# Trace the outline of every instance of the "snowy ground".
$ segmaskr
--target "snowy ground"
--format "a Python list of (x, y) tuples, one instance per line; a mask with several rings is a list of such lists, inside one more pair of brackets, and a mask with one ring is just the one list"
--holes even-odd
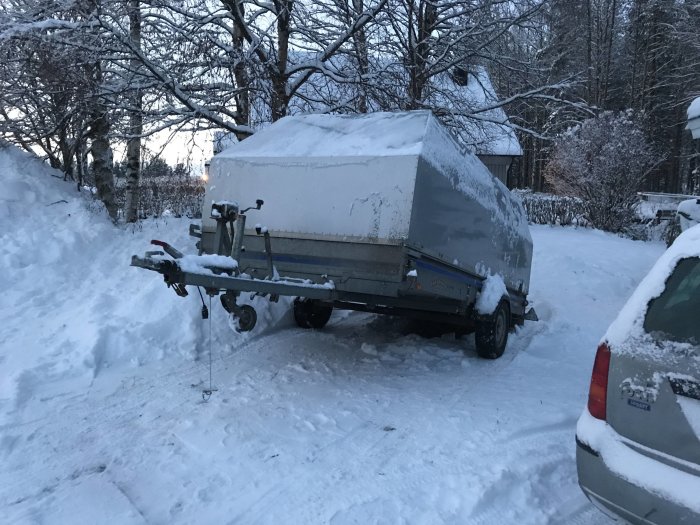
[(149, 238), (165, 238), (180, 247), (192, 247), (185, 220), (152, 221), (135, 230), (113, 228), (61, 182), (47, 177), (25, 180), (18, 174), (42, 171), (19, 154), (0, 152), (0, 176), (6, 191), (0, 195), (0, 469), (0, 523), (315, 523), (604, 524), (608, 520), (589, 505), (577, 487), (574, 457), (574, 427), (585, 402), (595, 346), (616, 311), (663, 250), (662, 244), (634, 242), (591, 230), (532, 227), (535, 250), (531, 297), (542, 320), (513, 333), (504, 357), (494, 362), (477, 359), (472, 338), (425, 339), (406, 333), (403, 321), (364, 314), (335, 314), (327, 328), (319, 332), (297, 330), (283, 304), (260, 308), (259, 328), (247, 335), (234, 334), (220, 306), (214, 303), (212, 329), (214, 395), (203, 403), (200, 390), (208, 385), (209, 322), (199, 319), (199, 297), (177, 298), (154, 273), (128, 267), (129, 255), (146, 251)]

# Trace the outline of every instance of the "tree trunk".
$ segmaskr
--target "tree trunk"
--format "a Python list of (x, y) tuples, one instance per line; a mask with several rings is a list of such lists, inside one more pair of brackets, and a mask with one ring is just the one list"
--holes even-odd
[(290, 97), (287, 91), (287, 72), (290, 32), (291, 9), (293, 8), (293, 1), (281, 0), (275, 3), (277, 14), (277, 50), (278, 58), (276, 68), (271, 68), (272, 74), (272, 85), (273, 89), (272, 93), (271, 116), (272, 121), (274, 122), (282, 118), (287, 114)]
[(80, 192), (84, 181), (84, 169), (85, 163), (84, 163), (83, 140), (83, 134), (82, 131), (76, 139), (77, 140), (75, 150), (75, 163), (76, 167), (77, 177), (76, 183), (78, 192), (79, 190)]
[[(419, 109), (423, 106), (423, 102), (428, 76), (426, 69), (429, 54), (431, 50), (430, 37), (434, 29), (437, 13), (437, 7), (430, 0), (420, 2), (417, 10), (415, 23), (412, 17), (410, 22), (415, 24), (415, 28), (409, 27), (409, 46), (410, 62), (409, 66), (408, 109)], [(415, 42), (412, 41), (415, 34)]]
[[(137, 221), (138, 215), (140, 170), (141, 138), (143, 130), (142, 101), (142, 95), (138, 85), (131, 97), (129, 136), (127, 143), (126, 196), (124, 215), (127, 223)], [(129, 12), (130, 36), (132, 43), (136, 49), (140, 49), (141, 41), (141, 23), (140, 0), (129, 0)], [(139, 68), (137, 59), (131, 58), (131, 71), (135, 71)]]
[[(359, 95), (357, 108), (359, 113), (367, 113), (368, 110), (367, 97), (365, 86), (365, 77), (369, 71), (369, 63), (367, 41), (365, 30), (362, 28), (354, 34), (353, 40), (358, 63), (358, 72), (360, 79), (358, 84), (359, 88)], [(355, 17), (359, 17), (364, 11), (364, 0), (352, 0), (352, 3)]]
[(92, 97), (90, 101), (89, 126), (88, 136), (91, 140), (90, 152), (93, 158), (93, 173), (98, 197), (104, 204), (111, 219), (116, 222), (118, 213), (118, 207), (115, 199), (113, 167), (113, 157), (109, 139), (111, 126), (106, 106), (99, 93), (103, 82), (102, 67), (101, 62), (86, 65), (86, 72), (94, 84)]
[(101, 103), (96, 103), (91, 116), (91, 129), (90, 133), (92, 138), (91, 151), (93, 159), (93, 170), (98, 197), (104, 204), (111, 219), (116, 222), (118, 208), (115, 200), (114, 187), (114, 181), (112, 168), (113, 164), (113, 156), (108, 137), (110, 130), (110, 123), (103, 104)]
[[(243, 125), (250, 126), (250, 93), (249, 88), (250, 84), (250, 80), (245, 58), (244, 36), (239, 25), (234, 24), (232, 38), (235, 55), (235, 62), (233, 68), (233, 72), (237, 87), (242, 90), (244, 90), (235, 95), (237, 117), (235, 120), (238, 125)], [(236, 9), (241, 13), (242, 18), (244, 14), (244, 7), (243, 2), (239, 0), (234, 4)], [(238, 140), (243, 140), (246, 136), (237, 136)]]

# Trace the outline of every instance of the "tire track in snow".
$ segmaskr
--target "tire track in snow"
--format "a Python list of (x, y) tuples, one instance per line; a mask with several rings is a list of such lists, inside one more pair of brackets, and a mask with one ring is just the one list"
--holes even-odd
[[(380, 468), (393, 460), (397, 455), (402, 456), (402, 451), (416, 446), (414, 442), (409, 445), (401, 445), (399, 436), (420, 433), (420, 419), (416, 419), (413, 413), (401, 416), (393, 411), (390, 418), (401, 431), (382, 434), (381, 427), (372, 421), (366, 421), (338, 438), (327, 442), (310, 456), (309, 463), (318, 465), (321, 470), (306, 467), (302, 473), (295, 475), (295, 484), (276, 484), (265, 492), (243, 512), (236, 516), (236, 521), (244, 522), (258, 520), (268, 512), (272, 501), (293, 501), (301, 503), (308, 500), (310, 489), (319, 478), (338, 475), (333, 469), (336, 463), (344, 464), (343, 475), (352, 479), (361, 479), (366, 473), (362, 471), (368, 464), (372, 464), (371, 458), (378, 458), (377, 464)], [(453, 407), (481, 384), (500, 374), (537, 333), (531, 331), (528, 337), (522, 337), (515, 340), (508, 350), (507, 357), (496, 361), (476, 361), (485, 364), (474, 370), (471, 366), (466, 369), (470, 379), (446, 387), (450, 391), (459, 385), (457, 394), (452, 396), (453, 400), (449, 405)], [(452, 423), (452, 411), (448, 409), (437, 414), (439, 421), (435, 423), (438, 427)], [(458, 356), (456, 352), (454, 357), (446, 358), (458, 367), (460, 362), (469, 358)], [(398, 486), (404, 486), (407, 493), (412, 489), (409, 485), (417, 483), (413, 478)], [(426, 346), (440, 348), (445, 345), (425, 340)], [(332, 515), (340, 511), (336, 508), (331, 508), (326, 504), (327, 511)], [(349, 452), (343, 450), (348, 443), (352, 445)], [(345, 502), (350, 506), (358, 502)], [(342, 455), (338, 458), (339, 450), (342, 450)]]

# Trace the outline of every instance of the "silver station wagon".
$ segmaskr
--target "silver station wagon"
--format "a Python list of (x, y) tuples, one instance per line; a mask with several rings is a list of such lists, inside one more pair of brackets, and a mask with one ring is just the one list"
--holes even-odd
[(588, 404), (577, 424), (577, 467), (580, 486), (590, 500), (611, 517), (635, 524), (700, 524), (700, 225), (683, 233), (661, 257), (630, 298), (608, 330), (597, 350), (591, 379)]

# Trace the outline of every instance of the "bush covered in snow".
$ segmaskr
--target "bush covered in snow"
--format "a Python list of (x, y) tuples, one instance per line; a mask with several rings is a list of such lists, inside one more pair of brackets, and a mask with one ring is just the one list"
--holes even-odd
[(625, 233), (635, 220), (635, 207), (638, 201), (636, 193), (645, 177), (660, 159), (630, 112), (605, 112), (596, 117), (586, 120), (560, 137), (557, 142), (551, 159), (545, 171), (545, 178), (557, 194), (581, 198), (585, 203), (583, 216), (593, 227), (617, 233)]
[(589, 221), (585, 218), (586, 208), (585, 202), (581, 198), (531, 192), (531, 190), (524, 190), (518, 189), (512, 191), (520, 196), (530, 223), (535, 224), (587, 226)]

